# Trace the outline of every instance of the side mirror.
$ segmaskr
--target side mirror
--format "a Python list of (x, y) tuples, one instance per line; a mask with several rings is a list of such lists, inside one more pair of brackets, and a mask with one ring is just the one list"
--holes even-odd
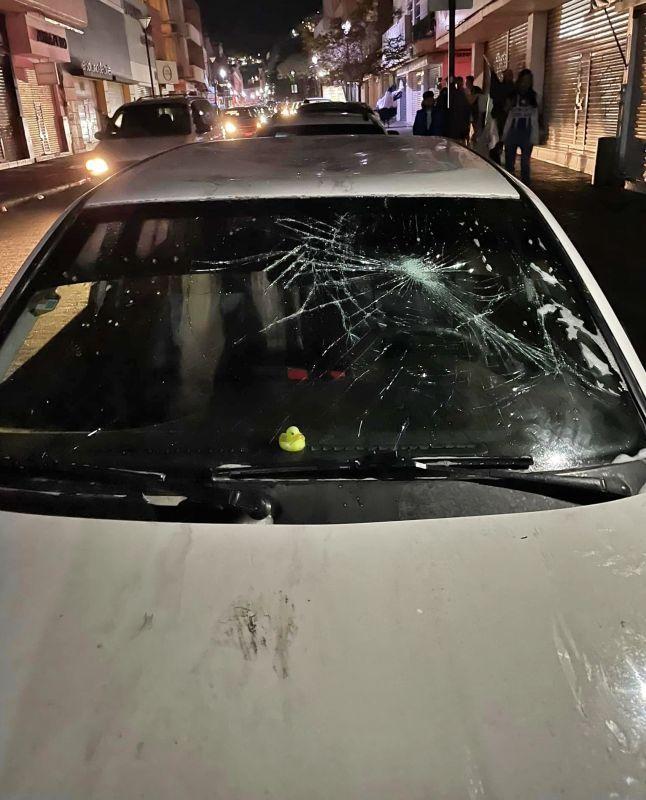
[(100, 141), (106, 138), (106, 132), (104, 131), (96, 131), (94, 135), (95, 139)]
[(396, 130), (388, 130), (387, 133), (387, 135), (394, 136), (399, 136), (400, 134), (400, 132)]

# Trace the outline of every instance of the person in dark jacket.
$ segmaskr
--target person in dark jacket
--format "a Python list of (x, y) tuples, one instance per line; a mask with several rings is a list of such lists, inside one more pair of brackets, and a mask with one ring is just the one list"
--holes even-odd
[(495, 163), (500, 164), (503, 145), (503, 134), (506, 122), (510, 102), (516, 91), (516, 86), (514, 82), (513, 71), (508, 68), (503, 71), (501, 81), (489, 61), (485, 58), (490, 70), (490, 95), (492, 103), (491, 115), (497, 127), (499, 143), (490, 151), (490, 157)]
[(448, 89), (444, 86), (441, 90), (437, 99), (434, 104), (432, 122), (432, 131), (431, 135), (442, 136), (446, 136), (448, 101)]
[(451, 94), (451, 106), (447, 108), (446, 125), (446, 136), (465, 144), (467, 143), (469, 137), (471, 120), (471, 108), (464, 89), (464, 78), (458, 77), (455, 81), (453, 90)]
[(422, 97), (422, 107), (417, 111), (413, 127), (413, 135), (427, 136), (436, 135), (433, 131), (434, 101), (434, 96), (432, 91), (425, 91)]

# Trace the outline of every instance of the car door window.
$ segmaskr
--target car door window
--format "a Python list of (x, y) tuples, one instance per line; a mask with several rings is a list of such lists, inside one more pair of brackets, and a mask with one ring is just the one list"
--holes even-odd
[(212, 131), (213, 125), (213, 114), (210, 106), (211, 105), (204, 101), (194, 101), (192, 105), (192, 115), (196, 131), (199, 134), (204, 134)]

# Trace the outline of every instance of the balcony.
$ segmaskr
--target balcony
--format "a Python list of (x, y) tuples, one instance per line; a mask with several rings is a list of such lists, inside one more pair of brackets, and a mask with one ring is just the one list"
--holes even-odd
[(382, 38), (383, 45), (387, 47), (388, 43), (398, 40), (405, 44), (412, 43), (412, 27), (410, 15), (401, 15), (398, 19), (394, 21), (392, 26), (385, 31)]
[(423, 55), (435, 50), (435, 13), (431, 12), (417, 22), (412, 27), (412, 38), (414, 46), (414, 51), (416, 55)]
[(178, 65), (180, 78), (187, 81), (196, 82), (206, 84), (206, 75), (205, 70), (193, 64), (188, 64), (186, 65)]
[(188, 22), (185, 22), (182, 27), (181, 30), (182, 35), (187, 39), (193, 42), (200, 47), (202, 47), (203, 43), (202, 35), (198, 29), (192, 24)]
[[(85, 5), (85, 0), (16, 0), (16, 2), (6, 4), (9, 11), (38, 12), (51, 19), (78, 28), (84, 29), (87, 25), (87, 15)], [(5, 4), (2, 4), (4, 10)]]

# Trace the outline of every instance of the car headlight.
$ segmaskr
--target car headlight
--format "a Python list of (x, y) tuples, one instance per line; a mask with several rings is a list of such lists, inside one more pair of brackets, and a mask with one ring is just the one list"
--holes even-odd
[(224, 126), (225, 132), (231, 134), (233, 134), (237, 132), (237, 127), (235, 123), (231, 121), (227, 121)]
[(99, 157), (95, 157), (88, 160), (85, 165), (88, 172), (90, 172), (92, 176), (99, 176), (105, 174), (109, 169), (109, 165), (104, 159)]

